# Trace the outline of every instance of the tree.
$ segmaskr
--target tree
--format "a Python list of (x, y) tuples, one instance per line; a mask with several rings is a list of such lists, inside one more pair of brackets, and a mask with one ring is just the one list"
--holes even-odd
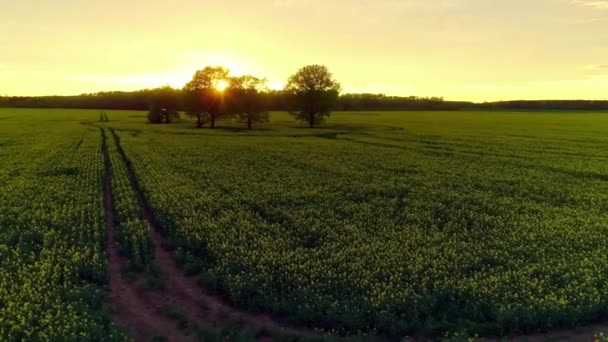
[(152, 90), (149, 101), (149, 106), (148, 121), (151, 123), (164, 123), (169, 124), (179, 117), (177, 109), (179, 105), (179, 92), (169, 86), (165, 86), (163, 87)]
[(246, 123), (248, 129), (251, 130), (253, 127), (253, 123), (267, 122), (269, 119), (269, 113), (265, 110), (267, 107), (265, 99), (261, 92), (266, 88), (266, 80), (249, 75), (243, 76), (230, 78), (229, 86), (226, 90), (226, 95), (225, 93), (227, 111), (235, 116), (237, 121)]
[(306, 122), (311, 129), (316, 125), (320, 124), (325, 118), (329, 116), (338, 98), (341, 89), (340, 85), (325, 66), (317, 65), (310, 65), (302, 68), (295, 74), (289, 78), (285, 91), (289, 94), (292, 110), (289, 112), (297, 119)]
[(225, 67), (206, 67), (196, 72), (192, 79), (184, 88), (185, 102), (186, 110), (188, 114), (197, 118), (197, 127), (200, 128), (210, 121), (211, 128), (214, 128), (216, 121), (221, 115), (223, 96), (222, 91), (218, 89), (221, 83), (227, 81), (229, 72)]

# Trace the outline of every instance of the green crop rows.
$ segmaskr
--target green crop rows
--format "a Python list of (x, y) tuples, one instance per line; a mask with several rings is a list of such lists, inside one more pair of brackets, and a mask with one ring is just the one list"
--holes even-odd
[(107, 263), (104, 250), (103, 166), (100, 129), (79, 124), (84, 115), (73, 111), (68, 114), (59, 111), (52, 113), (39, 110), (18, 111), (2, 109), (0, 116), (0, 340), (98, 340), (120, 339), (122, 335), (114, 328), (105, 307), (105, 293), (103, 289), (107, 280)]
[(608, 302), (608, 243), (608, 164), (604, 151), (607, 141), (608, 118), (601, 114), (476, 113), (341, 113), (324, 129), (311, 131), (296, 128), (283, 117), (275, 114), (275, 125), (250, 135), (231, 131), (198, 131), (179, 127), (151, 128), (126, 121), (116, 125), (126, 151), (132, 161), (154, 212), (171, 236), (184, 269), (191, 274), (206, 271), (200, 280), (228, 296), (238, 306), (285, 313), (299, 321), (351, 333), (376, 329), (396, 336), (421, 330), (437, 333), (461, 330), (497, 334), (572, 325), (605, 314)]
[[(147, 125), (141, 112), (110, 112), (111, 122), (99, 124), (115, 130), (156, 219), (176, 250), (178, 261), (186, 273), (199, 276), (200, 281), (242, 308), (269, 310), (288, 320), (346, 334), (377, 333), (399, 336), (421, 332), (436, 334), (461, 332), (497, 335), (584, 324), (608, 314), (608, 154), (608, 115), (600, 113), (511, 113), (507, 112), (399, 113), (336, 113), (322, 129), (302, 129), (284, 113), (274, 113), (272, 122), (250, 133), (235, 129), (195, 130), (189, 122), (165, 126)], [(103, 250), (102, 160), (100, 129), (77, 123), (85, 117), (96, 120), (96, 111), (32, 111), (0, 110), (0, 255), (1, 275), (6, 279), (19, 279), (20, 284), (0, 280), (0, 336), (53, 336), (33, 312), (59, 313), (66, 323), (52, 326), (76, 334), (95, 326), (100, 337), (112, 333), (98, 302), (106, 268)], [(128, 177), (107, 129), (108, 142), (112, 157), (115, 206), (121, 221), (141, 222)], [(145, 265), (149, 247), (144, 225), (135, 229), (123, 226), (126, 255), (140, 254)], [(35, 271), (47, 265), (67, 270), (55, 282)], [(48, 121), (42, 129), (35, 124), (38, 117)]]
[(121, 254), (129, 258), (130, 264), (132, 270), (138, 272), (144, 271), (153, 264), (153, 247), (150, 235), (150, 228), (145, 220), (141, 219), (139, 204), (129, 179), (125, 163), (120, 155), (116, 141), (110, 130), (104, 130), (104, 135), (111, 161), (112, 185), (113, 198), (116, 228), (116, 238), (119, 242)]

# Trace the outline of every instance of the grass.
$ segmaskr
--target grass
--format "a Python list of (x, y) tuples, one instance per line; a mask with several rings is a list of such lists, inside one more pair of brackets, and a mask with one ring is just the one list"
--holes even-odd
[[(608, 114), (579, 112), (361, 112), (337, 113), (321, 128), (307, 130), (284, 113), (273, 113), (272, 122), (249, 132), (232, 123), (220, 123), (221, 128), (197, 130), (188, 119), (173, 125), (147, 125), (137, 112), (108, 111), (110, 122), (97, 124), (115, 130), (157, 219), (166, 231), (180, 263), (191, 274), (202, 273), (200, 277), (237, 306), (251, 310), (272, 311), (295, 322), (353, 336), (360, 333), (400, 336), (422, 332), (440, 336), (493, 335), (550, 329), (586, 323), (607, 315), (608, 293), (605, 256), (608, 252), (608, 167), (605, 147), (608, 142)], [(21, 127), (1, 130), (0, 146), (9, 146), (22, 139), (18, 132), (29, 123), (49, 127), (48, 135), (61, 133), (60, 127), (98, 120), (98, 111), (0, 109), (4, 127)], [(21, 161), (1, 167), (0, 177), (18, 174)]]

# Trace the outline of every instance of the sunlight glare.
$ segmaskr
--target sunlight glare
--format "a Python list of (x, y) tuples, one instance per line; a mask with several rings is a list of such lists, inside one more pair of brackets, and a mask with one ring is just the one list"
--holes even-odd
[(220, 81), (216, 84), (215, 88), (219, 91), (223, 92), (229, 85), (227, 81), (221, 80), (223, 81)]
[(269, 82), (268, 83), (268, 88), (271, 90), (281, 90), (284, 88), (284, 84), (283, 83), (278, 81), (273, 80)]

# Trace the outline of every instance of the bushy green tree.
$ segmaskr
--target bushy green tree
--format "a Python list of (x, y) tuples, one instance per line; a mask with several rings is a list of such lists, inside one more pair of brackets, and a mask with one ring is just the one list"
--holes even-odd
[(269, 115), (263, 94), (261, 93), (266, 87), (266, 80), (249, 75), (230, 78), (229, 86), (226, 90), (225, 95), (227, 112), (233, 115), (238, 122), (246, 123), (248, 129), (251, 130), (254, 123), (260, 123), (269, 121)]
[(321, 123), (331, 114), (339, 95), (341, 88), (339, 82), (335, 80), (333, 76), (327, 67), (319, 65), (310, 65), (302, 68), (295, 74), (289, 78), (287, 85), (285, 89), (289, 96), (291, 109), (290, 113), (297, 119), (305, 122), (312, 128)]
[(177, 108), (179, 107), (179, 91), (169, 86), (166, 86), (152, 90), (149, 101), (149, 106), (148, 121), (151, 123), (165, 123), (167, 124), (172, 122), (179, 117)]

